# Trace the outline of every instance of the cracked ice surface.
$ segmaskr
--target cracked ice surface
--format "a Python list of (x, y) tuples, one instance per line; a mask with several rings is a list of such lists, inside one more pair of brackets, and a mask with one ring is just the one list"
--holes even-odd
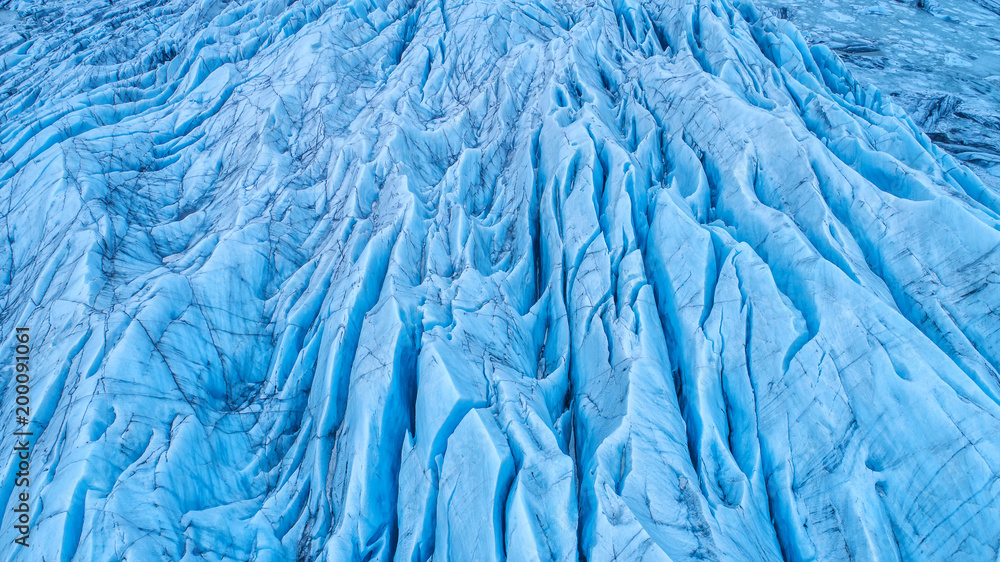
[[(13, 447), (12, 333), (15, 326), (33, 327), (33, 560), (585, 560), (997, 560), (1000, 538), (1000, 195), (935, 145), (887, 97), (858, 83), (829, 48), (807, 45), (791, 23), (762, 14), (748, 0), (442, 1), (397, 0), (41, 4), (15, 0), (2, 13), (0, 192), (7, 243), (0, 248), (4, 374), (2, 451)], [(0, 488), (6, 501), (0, 555), (12, 561), (13, 464), (7, 463)]]
[(761, 0), (757, 3), (792, 21), (802, 32), (808, 42), (821, 42), (838, 52), (858, 79), (876, 86), (895, 100), (930, 137), (976, 171), (984, 181), (1000, 187), (1000, 0), (950, 0), (944, 3), (933, 0), (864, 0)]

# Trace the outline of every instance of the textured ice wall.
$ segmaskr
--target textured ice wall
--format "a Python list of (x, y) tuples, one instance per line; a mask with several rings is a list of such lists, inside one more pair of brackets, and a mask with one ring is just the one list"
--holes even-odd
[[(0, 114), (0, 197), (7, 243), (1, 247), (0, 324), (3, 363), (0, 554), (4, 560), (430, 560), (927, 560), (996, 561), (1000, 544), (1000, 197), (923, 136), (888, 100), (858, 85), (828, 49), (807, 47), (791, 24), (763, 16), (746, 0), (600, 0), (592, 2), (306, 0), (242, 2), (9, 3), (3, 15)], [(26, 552), (11, 545), (13, 389), (10, 357), (15, 326), (32, 326), (34, 338), (33, 546)]]

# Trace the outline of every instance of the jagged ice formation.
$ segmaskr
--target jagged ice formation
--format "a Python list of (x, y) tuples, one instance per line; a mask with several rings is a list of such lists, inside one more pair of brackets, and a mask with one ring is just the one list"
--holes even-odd
[[(0, 116), (0, 200), (6, 244), (0, 246), (0, 330), (3, 363), (0, 555), (5, 560), (396, 560), (588, 560), (997, 561), (1000, 537), (1000, 196), (928, 139), (890, 100), (857, 82), (827, 47), (808, 47), (791, 23), (762, 14), (747, 0), (442, 1), (418, 0), (94, 1), (62, 5), (15, 0), (3, 11)], [(33, 328), (33, 545), (27, 554), (12, 544), (14, 384), (9, 366), (15, 325)]]

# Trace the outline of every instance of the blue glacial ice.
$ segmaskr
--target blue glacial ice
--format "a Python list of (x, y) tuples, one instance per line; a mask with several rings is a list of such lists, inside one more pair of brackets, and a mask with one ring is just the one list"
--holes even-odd
[[(860, 82), (828, 45), (809, 45), (794, 25), (744, 0), (232, 0), (84, 0), (77, 3), (10, 0), (0, 11), (0, 200), (6, 243), (0, 246), (1, 467), (0, 560), (95, 561), (694, 561), (998, 561), (1000, 543), (1000, 193), (931, 140), (891, 98)], [(32, 329), (32, 546), (14, 546), (13, 333), (21, 325)]]

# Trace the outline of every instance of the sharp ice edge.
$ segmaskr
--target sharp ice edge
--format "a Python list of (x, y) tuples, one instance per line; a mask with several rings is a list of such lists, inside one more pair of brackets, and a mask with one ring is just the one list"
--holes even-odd
[[(21, 0), (3, 13), (0, 190), (5, 212), (0, 326), (7, 360), (15, 324), (35, 330), (33, 559), (60, 560), (567, 560), (997, 560), (1000, 539), (1000, 196), (928, 139), (889, 99), (857, 83), (835, 54), (743, 0), (604, 0), (585, 2), (300, 1), (119, 3), (53, 7)], [(4, 366), (2, 451), (12, 450), (13, 381)], [(17, 560), (11, 524), (0, 527), (2, 559)], [(8, 464), (1, 485), (10, 518), (14, 465)]]

